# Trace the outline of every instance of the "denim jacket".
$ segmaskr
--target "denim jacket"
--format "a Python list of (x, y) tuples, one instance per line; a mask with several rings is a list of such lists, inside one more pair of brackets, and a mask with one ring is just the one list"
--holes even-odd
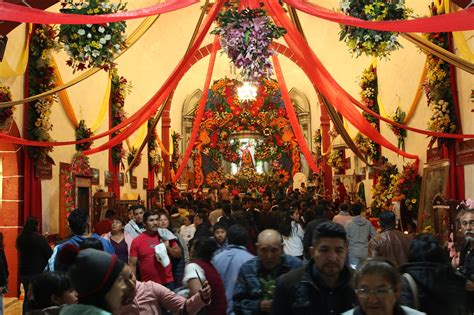
[(235, 314), (264, 314), (260, 310), (260, 302), (263, 300), (272, 300), (277, 278), (291, 270), (296, 269), (302, 266), (302, 261), (295, 257), (283, 254), (282, 256), (280, 265), (269, 271), (263, 268), (260, 257), (255, 257), (243, 264), (240, 270), (238, 279), (234, 289), (233, 302)]

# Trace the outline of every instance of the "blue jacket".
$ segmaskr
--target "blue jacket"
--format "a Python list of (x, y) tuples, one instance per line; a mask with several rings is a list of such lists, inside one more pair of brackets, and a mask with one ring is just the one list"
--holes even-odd
[[(88, 238), (83, 236), (78, 235), (74, 235), (69, 239), (59, 244), (54, 248), (53, 253), (48, 261), (48, 265), (46, 266), (45, 271), (66, 271), (66, 267), (57, 259), (59, 253), (62, 247), (66, 244), (72, 244), (79, 247), (84, 240)], [(102, 244), (104, 248), (104, 251), (110, 254), (115, 255), (115, 251), (113, 247), (109, 241), (94, 233), (90, 237), (94, 238), (99, 239)]]
[(234, 314), (233, 310), (232, 301), (235, 283), (236, 283), (241, 266), (246, 262), (255, 256), (251, 254), (243, 246), (229, 245), (227, 249), (218, 254), (212, 259), (212, 263), (220, 275), (223, 281), (226, 293), (227, 302), (227, 314)]
[(266, 270), (262, 265), (260, 257), (255, 257), (243, 264), (241, 268), (237, 282), (235, 286), (233, 300), (234, 310), (236, 314), (244, 314), (248, 315), (257, 314), (261, 314), (260, 307), (260, 302), (263, 300), (269, 300), (273, 299), (273, 295), (275, 288), (277, 279), (283, 274), (287, 273), (291, 270), (296, 269), (302, 266), (302, 261), (295, 257), (283, 254), (281, 258), (282, 259), (280, 265), (271, 270)]

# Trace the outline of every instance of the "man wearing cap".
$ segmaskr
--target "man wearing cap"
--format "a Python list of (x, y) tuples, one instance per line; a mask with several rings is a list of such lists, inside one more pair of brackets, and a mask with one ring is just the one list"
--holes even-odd
[(143, 216), (146, 229), (146, 231), (135, 238), (132, 242), (130, 253), (130, 267), (135, 275), (138, 263), (142, 281), (153, 281), (162, 284), (170, 289), (174, 289), (174, 280), (172, 271), (172, 267), (170, 262), (169, 257), (179, 258), (181, 255), (181, 250), (175, 239), (173, 240), (166, 240), (158, 233), (159, 223), (159, 214), (154, 212), (145, 212)]
[(379, 218), (379, 223), (382, 229), (381, 233), (372, 238), (369, 243), (369, 257), (374, 257), (381, 256), (389, 259), (398, 266), (400, 266), (408, 262), (409, 247), (412, 240), (412, 237), (403, 233), (395, 228), (396, 217), (394, 212), (389, 211), (381, 214)]
[(257, 252), (258, 256), (251, 259), (242, 265), (234, 290), (233, 301), (234, 309), (237, 314), (268, 314), (271, 308), (274, 290), (278, 277), (292, 270), (301, 267), (302, 261), (295, 257), (287, 255), (283, 253), (283, 241), (280, 233), (274, 230), (268, 229), (263, 231), (258, 235), (257, 246)]

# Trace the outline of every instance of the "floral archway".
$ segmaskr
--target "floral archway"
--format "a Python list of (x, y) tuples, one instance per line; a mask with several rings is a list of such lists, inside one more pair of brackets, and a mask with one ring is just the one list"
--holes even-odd
[[(264, 79), (258, 87), (258, 92), (255, 100), (241, 102), (238, 98), (236, 90), (242, 83), (234, 79), (223, 78), (215, 81), (209, 90), (205, 111), (193, 152), (195, 179), (196, 186), (206, 185), (213, 186), (225, 180), (233, 180), (238, 184), (259, 184), (270, 176), (274, 176), (285, 183), (294, 174), (300, 171), (301, 166), (300, 151), (285, 110), (278, 84), (275, 80)], [(239, 143), (231, 140), (234, 134), (247, 132), (260, 135), (261, 139), (256, 145), (253, 158), (258, 161), (271, 162), (269, 175), (259, 175), (253, 171), (246, 169), (241, 169), (234, 177), (224, 173), (222, 169), (222, 160), (240, 165), (241, 161)]]

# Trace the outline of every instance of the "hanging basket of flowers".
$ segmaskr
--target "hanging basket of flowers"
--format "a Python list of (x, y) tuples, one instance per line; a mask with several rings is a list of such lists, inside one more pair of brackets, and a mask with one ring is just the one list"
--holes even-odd
[(275, 53), (270, 48), (272, 41), (281, 37), (287, 32), (284, 28), (276, 26), (267, 14), (265, 10), (261, 9), (245, 9), (240, 11), (233, 9), (229, 9), (219, 14), (218, 21), (218, 27), (213, 30), (210, 34), (215, 34), (220, 36), (220, 42), (221, 46), (237, 69), (241, 69), (241, 74), (245, 81), (257, 81), (272, 74), (272, 66), (269, 58)]
[[(126, 25), (125, 21), (101, 24), (60, 24), (59, 39), (70, 58), (67, 60), (67, 64), (75, 71), (93, 67), (98, 67), (107, 70), (115, 66), (113, 61), (116, 54), (126, 47), (126, 40), (125, 35)], [(126, 7), (126, 3), (111, 3), (107, 0), (90, 0), (86, 1), (62, 0), (60, 13), (89, 15), (110, 14), (125, 11)]]
[[(76, 139), (77, 141), (90, 138), (93, 134), (90, 128), (87, 127), (84, 120), (81, 120), (78, 127), (77, 127), (75, 131)], [(76, 144), (76, 151), (85, 151), (89, 149), (92, 145), (93, 141), (89, 141), (91, 142), (87, 142)]]
[[(346, 42), (352, 54), (358, 57), (363, 54), (375, 57), (388, 57), (392, 51), (396, 50), (403, 46), (397, 41), (398, 34), (393, 32), (385, 32), (355, 27), (341, 24), (340, 40)], [(344, 0), (340, 2), (340, 10), (347, 15), (361, 19), (370, 21), (403, 20), (408, 18), (411, 10), (405, 7), (404, 0), (395, 0), (391, 1), (381, 0)]]

